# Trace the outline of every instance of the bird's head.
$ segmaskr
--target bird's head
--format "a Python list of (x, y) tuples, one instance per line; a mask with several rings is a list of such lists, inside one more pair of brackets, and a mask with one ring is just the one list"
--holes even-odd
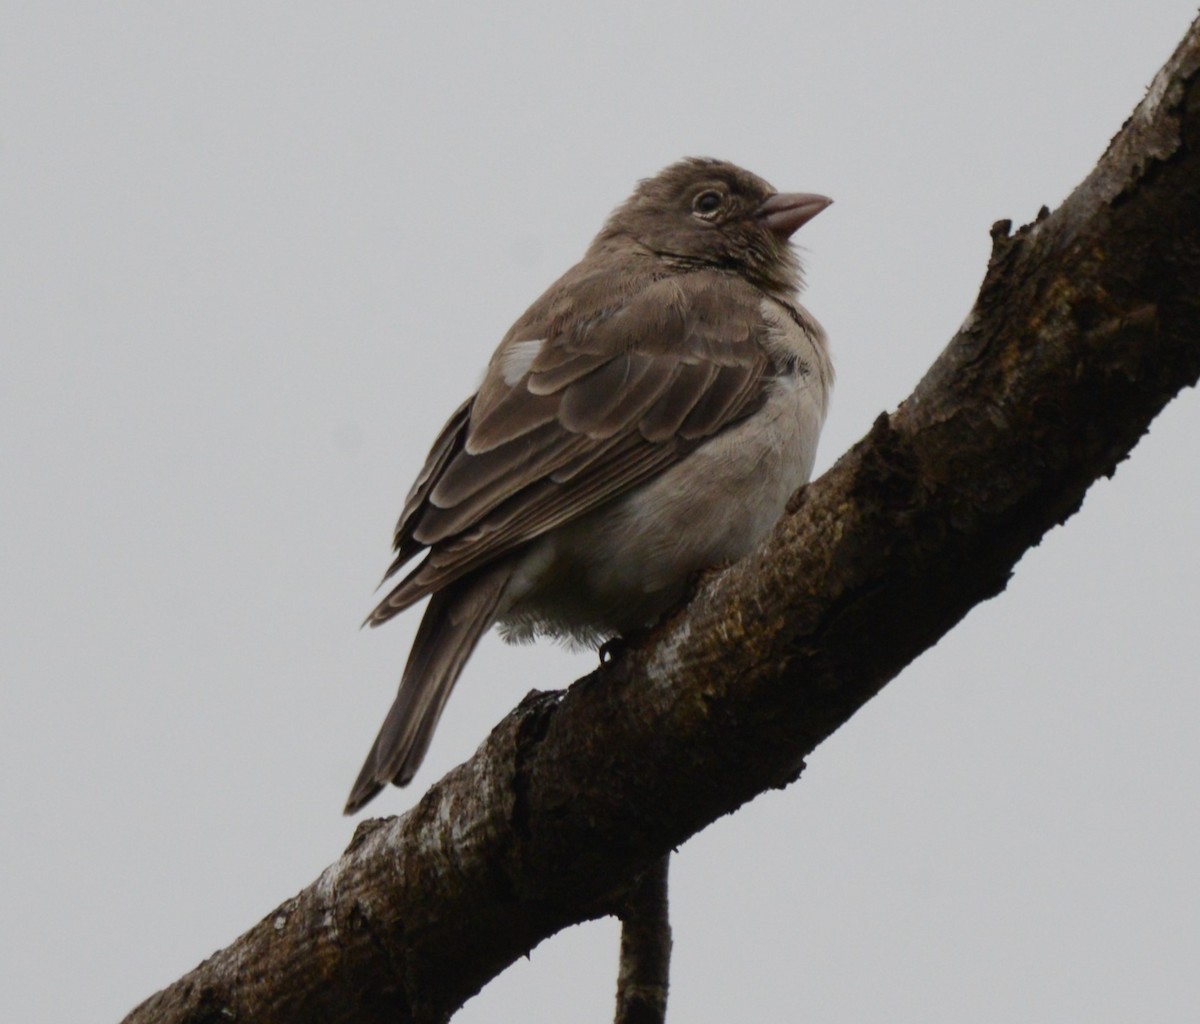
[(778, 192), (758, 176), (730, 163), (708, 158), (687, 158), (640, 182), (632, 196), (613, 212), (595, 245), (605, 247), (633, 242), (668, 262), (687, 267), (714, 267), (734, 270), (767, 290), (791, 293), (800, 286), (800, 266), (789, 240), (793, 233), (833, 202), (821, 195)]

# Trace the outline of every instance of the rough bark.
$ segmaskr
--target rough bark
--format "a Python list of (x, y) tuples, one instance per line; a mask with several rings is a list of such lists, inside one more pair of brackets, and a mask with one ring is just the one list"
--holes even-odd
[(444, 777), (406, 816), (363, 823), (343, 858), (227, 948), (131, 1013), (128, 1022), (440, 1022), (511, 962), (564, 926), (618, 911), (627, 886), (673, 847), (763, 790), (794, 781), (806, 755), (976, 604), (1001, 592), (1021, 554), (1078, 508), (1091, 481), (1113, 472), (1163, 406), (1200, 374), (1200, 34), (1197, 22), (1090, 176), (1059, 209), (1014, 234), (997, 224), (992, 257), (974, 312), (907, 401), (800, 496), (761, 553), (702, 583), (688, 606), (641, 643), (562, 693), (533, 693), (497, 727), (476, 756)]

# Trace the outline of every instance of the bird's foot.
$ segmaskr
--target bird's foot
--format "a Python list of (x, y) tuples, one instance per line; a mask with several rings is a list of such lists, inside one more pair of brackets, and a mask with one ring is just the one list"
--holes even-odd
[(603, 665), (616, 660), (628, 648), (628, 641), (623, 636), (617, 635), (603, 642), (598, 649), (599, 663)]
[(651, 633), (651, 628), (638, 628), (613, 637), (601, 644), (598, 650), (600, 664), (604, 665), (616, 661), (630, 648), (637, 645)]

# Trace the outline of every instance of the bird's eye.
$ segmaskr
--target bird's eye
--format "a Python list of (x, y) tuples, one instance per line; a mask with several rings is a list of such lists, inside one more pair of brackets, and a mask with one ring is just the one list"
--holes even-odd
[(692, 206), (695, 213), (707, 217), (716, 213), (722, 205), (723, 199), (721, 193), (715, 190), (710, 189), (701, 192), (694, 198)]

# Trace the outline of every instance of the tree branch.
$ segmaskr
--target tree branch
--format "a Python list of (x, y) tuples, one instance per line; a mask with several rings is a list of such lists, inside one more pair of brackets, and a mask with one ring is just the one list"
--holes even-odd
[(665, 1020), (669, 980), (669, 967), (672, 942), (668, 910), (668, 877), (670, 853), (657, 860), (630, 886), (624, 907), (621, 911), (622, 929), (615, 1024), (661, 1024)]
[(1200, 374), (1200, 33), (1196, 23), (1093, 172), (1059, 209), (1014, 234), (998, 224), (993, 254), (974, 312), (908, 400), (796, 499), (763, 551), (702, 584), (690, 604), (640, 644), (562, 693), (532, 694), (495, 729), (478, 753), (439, 782), (405, 816), (361, 824), (343, 858), (231, 945), (134, 1011), (127, 1021), (441, 1022), (485, 983), (543, 939), (568, 925), (618, 911), (629, 884), (697, 830), (765, 790), (795, 780), (806, 755), (976, 604), (1001, 592), (1021, 554), (1077, 510), (1091, 481), (1114, 471), (1162, 407)]

